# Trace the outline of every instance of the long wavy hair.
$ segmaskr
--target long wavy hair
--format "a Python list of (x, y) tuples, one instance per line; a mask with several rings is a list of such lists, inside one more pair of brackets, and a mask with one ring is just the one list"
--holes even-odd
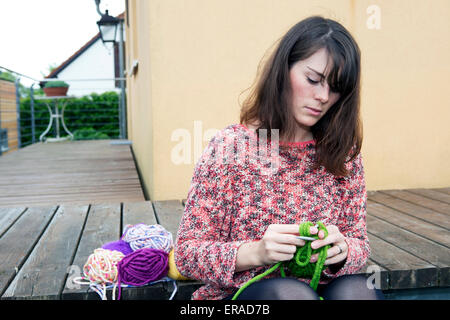
[(311, 129), (315, 142), (316, 154), (316, 161), (313, 166), (313, 170), (323, 166), (331, 173), (337, 176), (344, 176), (348, 174), (345, 163), (352, 160), (360, 153), (363, 137), (360, 116), (360, 50), (356, 42), (348, 31), (338, 22), (318, 16), (311, 16), (297, 23), (283, 36), (262, 69), (258, 68), (258, 73), (253, 88), (241, 107), (240, 124), (259, 123), (256, 132), (259, 138), (259, 129), (265, 129), (270, 141), (270, 129), (279, 129), (279, 136), (289, 140), (295, 137), (296, 120), (288, 107), (291, 99), (291, 91), (289, 73), (292, 66), (297, 62), (308, 58), (320, 49), (325, 48), (329, 56), (330, 70), (326, 80), (333, 91), (340, 93), (340, 97), (330, 108), (327, 112)]

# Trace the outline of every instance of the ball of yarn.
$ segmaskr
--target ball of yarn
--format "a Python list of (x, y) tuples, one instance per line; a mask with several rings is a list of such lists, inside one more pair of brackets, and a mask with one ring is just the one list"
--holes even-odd
[[(311, 277), (310, 286), (312, 289), (316, 291), (324, 265), (330, 245), (326, 245), (318, 249), (311, 249), (311, 242), (307, 242), (304, 246), (297, 248), (294, 258), (288, 261), (280, 261), (264, 272), (247, 281), (235, 294), (232, 298), (232, 300), (236, 300), (243, 290), (253, 283), (261, 279), (280, 268), (281, 277), (286, 277), (284, 269), (285, 265), (295, 277)], [(306, 236), (319, 239), (318, 235), (310, 235), (310, 229), (313, 225), (313, 223), (309, 221), (302, 223), (299, 227), (299, 234), (302, 236)], [(319, 231), (324, 231), (324, 238), (328, 237), (328, 232), (324, 224), (319, 220), (317, 224)], [(318, 261), (314, 263), (310, 263), (311, 255), (318, 253)], [(321, 296), (320, 299), (324, 299)]]
[[(162, 250), (149, 248), (144, 248), (135, 251), (132, 253), (124, 257), (118, 264), (118, 280), (120, 285), (122, 283), (137, 286), (141, 286), (153, 281), (158, 280), (166, 276), (168, 271), (168, 253)], [(119, 285), (119, 298), (120, 300), (121, 288)]]
[(175, 263), (174, 254), (174, 249), (172, 249), (169, 254), (168, 259), (169, 268), (168, 273), (168, 277), (169, 277), (175, 280), (189, 280), (189, 278), (187, 278), (180, 274), (176, 267)]
[(103, 249), (122, 252), (125, 255), (127, 255), (133, 252), (133, 251), (128, 242), (122, 240), (118, 240), (118, 241), (109, 242), (102, 246)]
[(135, 251), (132, 253), (124, 257), (118, 264), (118, 270), (120, 281), (121, 283), (139, 286), (158, 280), (167, 275), (168, 267), (168, 254), (163, 250), (148, 248), (144, 248)]
[(118, 278), (118, 272), (117, 265), (125, 256), (122, 252), (109, 250), (100, 248), (94, 250), (94, 252), (89, 257), (83, 268), (84, 276), (89, 279), (89, 281), (97, 283), (115, 283)]
[(121, 240), (128, 242), (133, 251), (145, 248), (151, 248), (165, 251), (168, 254), (173, 247), (173, 238), (171, 233), (167, 231), (164, 227), (158, 224), (152, 225), (140, 224), (131, 226), (127, 226)]
[[(310, 285), (315, 291), (320, 279), (320, 275), (323, 269), (324, 263), (327, 256), (327, 251), (330, 247), (330, 244), (318, 249), (311, 249), (311, 242), (307, 242), (303, 247), (298, 247), (293, 259), (284, 263), (294, 276), (302, 278), (311, 277)], [(313, 222), (305, 222), (300, 225), (299, 233), (303, 236), (313, 237), (319, 239), (318, 235), (310, 235), (310, 229), (313, 225)], [(317, 223), (319, 231), (323, 231), (325, 239), (328, 236), (328, 232), (324, 224), (320, 221)], [(316, 262), (312, 263), (310, 261), (312, 254), (318, 254), (318, 258)]]

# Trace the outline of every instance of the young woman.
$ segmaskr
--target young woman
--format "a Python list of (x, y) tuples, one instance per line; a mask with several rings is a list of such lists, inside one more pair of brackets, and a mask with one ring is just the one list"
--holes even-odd
[[(175, 245), (175, 263), (182, 275), (206, 283), (193, 294), (193, 299), (229, 299), (246, 282), (269, 268), (275, 263), (292, 259), (297, 247), (305, 245), (305, 241), (296, 238), (299, 233), (299, 224), (306, 221), (323, 222), (327, 228), (328, 236), (319, 231), (319, 239), (310, 243), (314, 249), (331, 244), (317, 292), (308, 286), (310, 279), (298, 279), (289, 274), (283, 279), (278, 271), (251, 285), (240, 294), (239, 299), (317, 299), (321, 296), (326, 299), (382, 299), (381, 291), (369, 289), (364, 276), (355, 274), (366, 264), (370, 251), (366, 230), (366, 189), (361, 155), (362, 133), (359, 110), (360, 88), (360, 50), (354, 39), (342, 25), (335, 21), (314, 15), (299, 22), (286, 33), (264, 67), (254, 89), (244, 103), (239, 124), (228, 126), (213, 137), (196, 165)], [(261, 156), (273, 151), (272, 146), (277, 146), (275, 157), (271, 152), (267, 162)], [(311, 227), (311, 234), (318, 234), (318, 228)], [(311, 262), (317, 261), (317, 255), (312, 255)], [(268, 171), (268, 164), (277, 170)], [(271, 151), (261, 141), (269, 143)]]

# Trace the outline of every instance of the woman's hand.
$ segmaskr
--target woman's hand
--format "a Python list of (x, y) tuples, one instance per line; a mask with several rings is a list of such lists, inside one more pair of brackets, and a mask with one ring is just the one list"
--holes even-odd
[(261, 265), (268, 265), (282, 261), (286, 261), (293, 258), (297, 248), (297, 246), (305, 246), (305, 241), (295, 237), (299, 235), (299, 224), (271, 224), (267, 229), (262, 239), (258, 241), (257, 250), (257, 254)]
[[(319, 240), (312, 241), (311, 245), (312, 249), (317, 249), (329, 244), (331, 245), (327, 252), (327, 258), (325, 261), (324, 265), (332, 265), (340, 263), (346, 260), (348, 251), (348, 246), (345, 240), (345, 236), (340, 232), (337, 226), (333, 225), (326, 226), (328, 232), (328, 236), (324, 239), (324, 232), (317, 229), (319, 228), (313, 227), (311, 229), (311, 234), (318, 234)], [(316, 262), (319, 254), (313, 254), (311, 258), (310, 262)]]

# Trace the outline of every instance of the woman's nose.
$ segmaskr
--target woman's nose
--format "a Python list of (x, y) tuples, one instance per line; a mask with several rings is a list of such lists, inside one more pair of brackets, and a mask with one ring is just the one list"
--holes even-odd
[(321, 85), (316, 89), (315, 96), (316, 94), (316, 99), (320, 100), (323, 104), (327, 103), (329, 98), (329, 89), (327, 85)]

